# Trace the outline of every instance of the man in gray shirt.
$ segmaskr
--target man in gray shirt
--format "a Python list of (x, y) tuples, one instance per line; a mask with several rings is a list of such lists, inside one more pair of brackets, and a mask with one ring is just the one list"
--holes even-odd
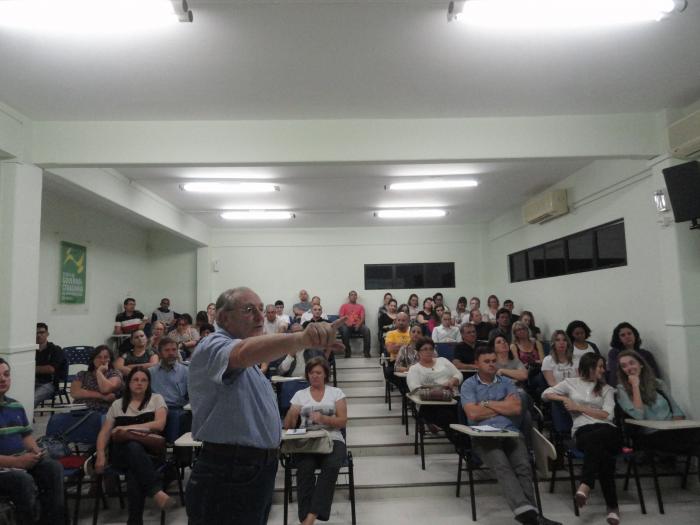
[(216, 303), (217, 330), (201, 341), (194, 352), (190, 366), (189, 390), (193, 416), (192, 430), (193, 438), (203, 442), (202, 450), (189, 481), (186, 493), (186, 505), (190, 525), (220, 524), (239, 525), (265, 525), (269, 514), (274, 486), (282, 428), (276, 397), (271, 385), (256, 364), (272, 361), (286, 354), (291, 355), (304, 348), (343, 348), (336, 338), (337, 326), (346, 320), (341, 318), (335, 323), (310, 323), (304, 331), (298, 333), (262, 335), (264, 316), (263, 304), (257, 293), (241, 286), (221, 293)]

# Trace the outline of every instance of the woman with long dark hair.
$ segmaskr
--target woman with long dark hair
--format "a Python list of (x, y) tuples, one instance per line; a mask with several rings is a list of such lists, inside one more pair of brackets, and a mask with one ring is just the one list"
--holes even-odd
[(420, 311), (419, 302), (419, 298), (417, 294), (413, 293), (409, 296), (407, 304), (408, 304), (410, 320), (415, 321), (417, 316)]
[(578, 359), (586, 353), (593, 352), (600, 355), (600, 351), (595, 343), (588, 341), (592, 332), (588, 325), (583, 321), (579, 320), (573, 320), (568, 325), (566, 329), (566, 334), (571, 341), (573, 345), (574, 358)]
[(608, 353), (607, 360), (607, 367), (608, 371), (607, 380), (610, 385), (614, 387), (617, 385), (618, 376), (617, 372), (618, 368), (618, 354), (624, 350), (633, 350), (640, 354), (644, 359), (652, 368), (657, 378), (661, 378), (660, 370), (656, 361), (653, 355), (650, 351), (641, 348), (642, 341), (639, 332), (634, 326), (627, 322), (622, 322), (616, 326), (613, 332), (610, 344), (611, 348)]
[(85, 403), (88, 409), (106, 412), (115, 400), (122, 387), (122, 377), (119, 371), (114, 368), (112, 354), (107, 345), (99, 345), (90, 354), (88, 367), (87, 371), (79, 371), (71, 385), (71, 396), (75, 400)]
[(613, 422), (615, 402), (614, 389), (605, 383), (605, 362), (602, 357), (593, 353), (587, 353), (581, 357), (579, 365), (579, 377), (565, 379), (556, 385), (545, 390), (541, 397), (546, 400), (561, 402), (570, 414), (573, 421), (572, 432), (577, 448), (584, 452), (582, 480), (575, 494), (576, 504), (582, 508), (587, 502), (590, 492), (594, 487), (596, 478), (599, 479), (607, 509), (607, 524), (617, 525), (620, 521), (615, 481), (615, 457), (619, 453), (621, 445), (620, 435)]
[(136, 367), (128, 375), (122, 399), (114, 401), (106, 415), (104, 422), (97, 439), (95, 469), (98, 474), (102, 473), (107, 463), (107, 446), (113, 441), (110, 448), (109, 462), (119, 468), (127, 471), (128, 525), (141, 525), (143, 521), (143, 512), (146, 495), (151, 497), (159, 508), (163, 509), (170, 503), (170, 497), (160, 488), (152, 460), (143, 444), (134, 440), (118, 440), (117, 435), (133, 430), (149, 433), (162, 433), (165, 427), (167, 415), (167, 406), (161, 394), (152, 393), (150, 375), (147, 369)]

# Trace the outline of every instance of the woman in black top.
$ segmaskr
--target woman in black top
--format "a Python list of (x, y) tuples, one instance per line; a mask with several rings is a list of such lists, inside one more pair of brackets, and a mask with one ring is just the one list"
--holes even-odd
[(428, 326), (433, 316), (433, 302), (432, 298), (427, 297), (423, 302), (423, 309), (417, 314), (416, 319), (417, 323), (421, 326), (424, 334), (429, 334), (428, 330)]

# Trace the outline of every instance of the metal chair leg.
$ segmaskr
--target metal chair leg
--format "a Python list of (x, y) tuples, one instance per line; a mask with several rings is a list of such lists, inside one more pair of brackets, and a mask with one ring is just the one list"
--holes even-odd
[(352, 456), (349, 456), (348, 467), (349, 487), (349, 491), (351, 506), (351, 513), (352, 525), (356, 525), (356, 517), (355, 496), (354, 473), (354, 466)]
[(574, 474), (573, 462), (570, 454), (567, 454), (569, 471), (570, 478), (571, 494), (572, 497), (575, 516), (579, 517), (579, 509), (576, 500), (575, 496), (576, 490), (576, 483), (575, 479)]
[(471, 509), (472, 521), (477, 521), (476, 504), (473, 475), (471, 460), (472, 459), (466, 458), (470, 492), (470, 499)]
[(662, 497), (656, 466), (656, 461), (655, 454), (651, 453), (650, 456), (652, 472), (657, 499), (660, 514), (665, 514)]
[(456, 497), (459, 498), (460, 496), (461, 484), (462, 474), (463, 452), (464, 451), (460, 450), (458, 452), (459, 459), (458, 466), (457, 480), (456, 491)]
[[(691, 466), (692, 456), (688, 455), (685, 466), (685, 469), (682, 481), (682, 483), (681, 487), (684, 489), (688, 488), (687, 487), (687, 481), (689, 474)], [(699, 476), (700, 474), (700, 464), (698, 470), (699, 472)]]
[[(630, 464), (633, 470), (638, 497), (642, 514), (647, 514), (646, 507), (644, 497), (642, 490), (641, 483), (635, 458), (631, 458)], [(628, 477), (629, 475), (629, 467), (628, 469)]]

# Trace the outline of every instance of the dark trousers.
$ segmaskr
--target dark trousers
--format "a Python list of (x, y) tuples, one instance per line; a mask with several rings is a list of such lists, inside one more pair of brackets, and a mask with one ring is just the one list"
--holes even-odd
[(638, 439), (642, 448), (683, 455), (687, 454), (696, 455), (700, 454), (700, 429), (695, 428), (693, 429), (682, 429), (663, 431), (658, 431), (650, 433), (638, 435)]
[[(298, 454), (294, 456), (297, 468), (298, 514), (300, 522), (304, 520), (309, 513), (317, 515), (319, 520), (325, 521), (329, 519), (334, 492), (339, 470), (343, 464), (347, 455), (345, 443), (338, 441), (334, 441), (333, 450), (330, 454)], [(320, 474), (315, 478), (314, 470), (320, 468)]]
[(608, 508), (617, 508), (618, 504), (615, 482), (616, 455), (620, 452), (621, 442), (618, 429), (611, 425), (602, 423), (587, 425), (579, 428), (575, 434), (577, 448), (584, 452), (582, 482), (594, 489), (595, 479), (599, 479), (604, 498)]
[(186, 489), (186, 505), (189, 525), (265, 525), (268, 520), (278, 463), (277, 454), (270, 454), (265, 457), (255, 457), (242, 453), (238, 455), (222, 455), (208, 450), (205, 445), (194, 467)]
[(363, 352), (365, 356), (369, 356), (370, 350), (370, 329), (364, 324), (358, 327), (350, 327), (346, 325), (341, 325), (338, 330), (341, 335), (342, 341), (345, 347), (346, 356), (351, 354), (350, 339), (350, 334), (361, 334), (363, 338)]
[(143, 523), (143, 513), (146, 496), (153, 497), (160, 489), (152, 458), (140, 443), (133, 441), (129, 441), (122, 443), (114, 443), (111, 448), (110, 462), (115, 467), (126, 472), (128, 511), (128, 525), (139, 525)]
[(0, 472), (0, 493), (7, 496), (15, 504), (17, 521), (21, 525), (35, 523), (37, 512), (37, 498), (40, 503), (41, 512), (39, 520), (40, 524), (58, 524), (64, 522), (64, 502), (63, 467), (57, 461), (44, 457), (33, 468), (27, 471), (16, 469)]

